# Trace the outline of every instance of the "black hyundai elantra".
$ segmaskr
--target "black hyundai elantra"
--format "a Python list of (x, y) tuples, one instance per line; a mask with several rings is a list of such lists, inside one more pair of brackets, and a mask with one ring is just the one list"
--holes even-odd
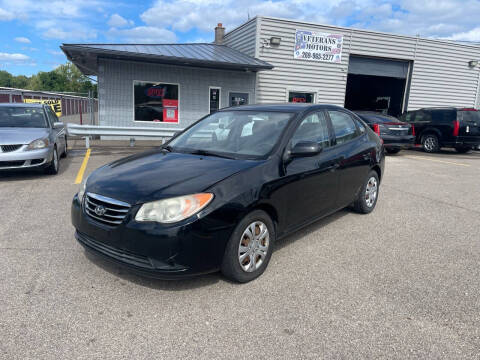
[(330, 105), (280, 104), (276, 105), (249, 105), (221, 110), (200, 120), (173, 138), (161, 148), (115, 161), (96, 170), (88, 177), (72, 203), (72, 220), (77, 240), (88, 250), (148, 276), (169, 279), (195, 275), (220, 270), (227, 278), (240, 282), (247, 282), (261, 275), (268, 265), (276, 240), (338, 210), (349, 206), (361, 213), (370, 213), (375, 207), (384, 170), (384, 149), (380, 139), (357, 115), (341, 107)]

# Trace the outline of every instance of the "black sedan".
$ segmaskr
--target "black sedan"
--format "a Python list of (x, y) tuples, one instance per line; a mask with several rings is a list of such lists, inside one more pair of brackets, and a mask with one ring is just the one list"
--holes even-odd
[(338, 106), (320, 105), (281, 104), (244, 106), (224, 109), (202, 119), (177, 135), (161, 148), (122, 159), (101, 167), (92, 173), (72, 202), (72, 217), (76, 238), (86, 249), (148, 276), (171, 279), (220, 270), (227, 278), (246, 283), (262, 274), (269, 262), (276, 240), (340, 209), (351, 206), (360, 213), (370, 213), (374, 208), (378, 198), (380, 182), (384, 171), (384, 149), (379, 138), (354, 114)]
[(387, 152), (393, 154), (397, 153), (402, 149), (406, 149), (414, 147), (415, 141), (415, 128), (410, 124), (400, 121), (395, 117), (374, 112), (367, 112), (357, 111), (356, 114), (362, 118), (377, 134), (384, 142), (384, 145)]

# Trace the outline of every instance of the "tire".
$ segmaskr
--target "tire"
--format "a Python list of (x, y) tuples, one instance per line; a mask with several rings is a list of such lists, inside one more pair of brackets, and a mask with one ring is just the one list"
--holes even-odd
[[(367, 214), (373, 211), (376, 205), (378, 197), (380, 184), (377, 172), (372, 170), (370, 171), (357, 196), (354, 202), (353, 207), (356, 212), (363, 214)], [(372, 192), (374, 189), (374, 193)]]
[(386, 148), (386, 152), (390, 154), (396, 154), (400, 152), (402, 150), (398, 148)]
[[(235, 282), (244, 283), (254, 280), (264, 272), (270, 260), (275, 242), (275, 227), (269, 215), (265, 212), (261, 210), (255, 210), (244, 217), (235, 228), (227, 244), (221, 267), (222, 274), (227, 278)], [(255, 234), (253, 239), (249, 234)], [(267, 230), (266, 235), (263, 229)], [(265, 248), (264, 252), (261, 251)]]
[(467, 146), (465, 147), (457, 147), (455, 148), (458, 153), (467, 153), (472, 150), (472, 148)]
[(45, 173), (52, 175), (54, 175), (58, 174), (59, 168), (59, 159), (57, 150), (56, 145), (54, 148), (52, 161), (50, 163), (45, 169)]
[(65, 146), (64, 151), (61, 156), (62, 158), (66, 158), (68, 155), (68, 145), (66, 137), (65, 140)]
[(428, 153), (434, 153), (439, 151), (440, 149), (439, 139), (438, 139), (437, 135), (433, 134), (428, 134), (423, 136), (421, 141), (424, 151)]

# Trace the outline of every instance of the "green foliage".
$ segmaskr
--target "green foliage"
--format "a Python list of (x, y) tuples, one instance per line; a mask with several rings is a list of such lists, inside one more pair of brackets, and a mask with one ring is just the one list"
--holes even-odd
[(92, 90), (95, 97), (97, 96), (97, 85), (93, 83), (90, 79), (82, 74), (75, 65), (68, 61), (67, 63), (59, 66), (53, 70), (48, 72), (39, 72), (31, 77), (27, 77), (23, 75), (14, 76), (6, 71), (0, 71), (0, 87), (9, 87), (41, 91), (64, 92), (72, 92), (81, 95), (86, 95), (90, 89)]

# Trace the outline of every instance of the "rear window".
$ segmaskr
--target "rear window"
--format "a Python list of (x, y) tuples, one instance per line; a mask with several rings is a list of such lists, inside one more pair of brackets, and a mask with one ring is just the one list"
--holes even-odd
[(480, 123), (480, 111), (464, 110), (463, 111), (459, 111), (459, 119), (468, 122), (475, 122)]
[(47, 123), (44, 114), (43, 108), (21, 107), (7, 106), (3, 107), (3, 105), (0, 109), (0, 128), (5, 127), (30, 128), (47, 128)]
[(359, 114), (359, 115), (362, 119), (368, 123), (385, 123), (398, 122), (400, 121), (396, 118), (392, 116), (386, 115), (371, 115)]

